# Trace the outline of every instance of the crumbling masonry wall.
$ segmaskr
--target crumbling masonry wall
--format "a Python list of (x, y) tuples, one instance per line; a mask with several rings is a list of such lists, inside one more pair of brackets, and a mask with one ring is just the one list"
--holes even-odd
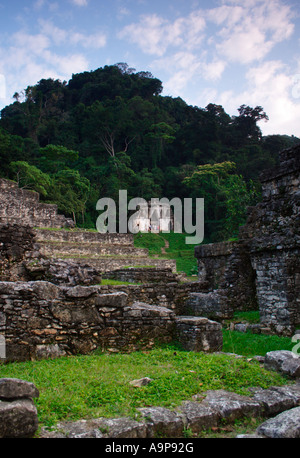
[(150, 305), (138, 302), (128, 305), (126, 293), (120, 292), (102, 294), (100, 286), (85, 287), (81, 286), (71, 287), (58, 286), (48, 282), (39, 281), (35, 282), (0, 282), (0, 334), (5, 337), (6, 345), (6, 360), (24, 360), (40, 358), (47, 356), (59, 356), (78, 353), (87, 354), (97, 349), (115, 351), (130, 351), (151, 348), (156, 340), (162, 342), (170, 342), (174, 335), (175, 316), (172, 310), (162, 307)]
[(0, 178), (0, 224), (10, 223), (11, 224), (21, 224), (33, 227), (50, 227), (54, 228), (67, 227), (73, 227), (74, 225), (73, 221), (62, 215), (58, 214), (56, 205), (52, 204), (47, 204), (39, 202), (39, 193), (32, 191), (18, 188), (18, 184), (15, 182)]
[[(215, 301), (220, 310), (220, 303), (225, 302), (232, 312), (236, 310), (243, 310), (259, 308), (261, 321), (269, 330), (278, 334), (291, 335), (300, 323), (300, 207), (300, 145), (280, 152), (280, 165), (272, 170), (265, 171), (260, 177), (262, 185), (262, 202), (248, 210), (248, 217), (246, 225), (241, 228), (238, 241), (207, 245), (196, 247), (195, 254), (198, 260), (200, 280), (208, 282), (208, 292), (212, 292), (219, 299)], [(199, 299), (197, 303), (199, 309), (202, 302)]]
[(280, 165), (274, 169), (264, 172), (261, 177), (263, 198), (261, 203), (251, 210), (247, 223), (241, 230), (240, 239), (246, 243), (251, 259), (252, 265), (256, 272), (256, 288), (261, 320), (278, 334), (292, 334), (295, 327), (300, 324), (300, 212), (300, 145), (293, 148), (280, 152)]

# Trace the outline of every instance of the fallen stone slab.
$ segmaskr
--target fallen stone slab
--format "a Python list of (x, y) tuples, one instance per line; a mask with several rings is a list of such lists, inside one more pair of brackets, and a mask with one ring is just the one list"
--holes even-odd
[(292, 385), (288, 385), (276, 387), (272, 388), (280, 393), (281, 393), (285, 394), (293, 399), (294, 399), (296, 405), (300, 404), (300, 384), (299, 382)]
[(290, 392), (287, 390), (281, 389), (277, 387), (272, 387), (269, 389), (264, 389), (260, 388), (252, 389), (253, 395), (253, 400), (261, 404), (262, 408), (262, 413), (267, 416), (272, 416), (294, 407), (298, 404), (298, 402), (296, 394), (292, 394), (292, 388), (290, 388)]
[(0, 378), (0, 399), (5, 400), (11, 399), (28, 398), (39, 398), (39, 392), (33, 383), (19, 379), (11, 378)]
[(57, 424), (54, 431), (48, 431), (47, 428), (43, 428), (41, 432), (41, 437), (44, 438), (108, 438), (146, 438), (147, 428), (144, 423), (138, 422), (129, 418), (124, 417), (122, 418), (117, 418), (113, 419), (105, 418), (101, 418), (89, 420), (81, 420), (73, 422), (61, 422)]
[(43, 438), (103, 438), (103, 435), (97, 424), (97, 420), (80, 420), (73, 422), (61, 422), (57, 424), (54, 430), (49, 430), (45, 427), (41, 429), (40, 437)]
[(184, 426), (183, 420), (181, 416), (174, 412), (162, 407), (148, 407), (144, 408), (139, 408), (138, 410), (145, 421), (147, 428), (147, 437), (151, 438), (158, 437), (182, 437)]
[(221, 417), (218, 412), (217, 412), (208, 406), (203, 405), (199, 402), (185, 401), (180, 407), (179, 409), (182, 416), (185, 427), (189, 429), (194, 433), (198, 433), (206, 429), (217, 426)]
[(206, 398), (202, 401), (202, 405), (207, 406), (219, 413), (221, 417), (229, 421), (233, 421), (244, 416), (256, 416), (260, 415), (261, 411), (261, 404), (256, 400), (251, 397), (241, 395), (223, 390), (210, 390), (206, 392)]
[(32, 400), (26, 399), (19, 399), (11, 401), (0, 401), (0, 438), (21, 438), (32, 437), (38, 429), (38, 423), (37, 410)]
[(264, 365), (265, 369), (275, 371), (283, 374), (288, 376), (292, 378), (296, 378), (300, 377), (300, 357), (294, 353), (290, 351), (284, 350), (275, 351), (269, 352), (265, 355)]
[(300, 438), (300, 407), (295, 407), (295, 408), (285, 411), (275, 417), (269, 419), (260, 425), (257, 429), (257, 433), (263, 435), (268, 438)]
[(129, 418), (123, 417), (124, 418), (106, 419), (101, 419), (98, 424), (101, 430), (106, 437), (117, 438), (147, 438), (147, 427), (145, 423), (133, 420)]
[(152, 380), (152, 379), (148, 377), (144, 377), (140, 379), (136, 379), (129, 382), (129, 384), (135, 387), (140, 387), (147, 386)]

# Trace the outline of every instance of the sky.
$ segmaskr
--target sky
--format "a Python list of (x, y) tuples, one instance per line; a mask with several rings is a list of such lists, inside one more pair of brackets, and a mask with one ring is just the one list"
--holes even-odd
[(44, 78), (51, 78), (69, 82), (73, 74), (123, 62), (138, 71), (146, 71), (162, 81), (164, 96), (181, 97), (187, 104), (204, 108), (210, 103), (220, 104), (231, 117), (239, 114), (237, 110), (243, 103), (252, 107), (261, 106), (269, 117), (269, 122), (262, 121), (260, 125), (263, 135), (281, 134), (300, 136), (300, 0), (58, 0), (0, 0), (0, 109), (14, 101), (13, 96)]

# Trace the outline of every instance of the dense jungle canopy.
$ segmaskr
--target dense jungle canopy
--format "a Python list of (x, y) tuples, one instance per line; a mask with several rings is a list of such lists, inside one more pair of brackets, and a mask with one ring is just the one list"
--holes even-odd
[(38, 191), (43, 201), (57, 204), (60, 212), (72, 217), (80, 227), (94, 228), (97, 217), (96, 202), (103, 197), (109, 197), (118, 202), (119, 189), (128, 190), (128, 199), (139, 197), (146, 199), (166, 197), (170, 198), (205, 197), (205, 240), (209, 242), (223, 240), (237, 236), (239, 226), (245, 222), (246, 208), (258, 202), (260, 197), (259, 175), (263, 170), (276, 165), (279, 151), (300, 142), (299, 138), (282, 135), (263, 136), (258, 124), (262, 120), (268, 121), (268, 117), (263, 108), (259, 106), (253, 108), (245, 105), (239, 107), (237, 116), (229, 116), (220, 105), (210, 104), (203, 108), (188, 105), (184, 100), (161, 95), (163, 88), (161, 81), (148, 72), (137, 72), (124, 62), (92, 71), (74, 74), (68, 83), (50, 79), (43, 79), (34, 86), (29, 86), (21, 93), (14, 94), (15, 102), (1, 110), (0, 129), (0, 176), (18, 181), (20, 187)]

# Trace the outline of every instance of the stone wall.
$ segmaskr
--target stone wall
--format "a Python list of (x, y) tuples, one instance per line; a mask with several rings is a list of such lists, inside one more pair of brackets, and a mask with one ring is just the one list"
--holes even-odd
[(186, 335), (194, 336), (189, 345), (189, 350), (200, 351), (212, 351), (219, 350), (222, 339), (221, 327), (208, 320), (194, 321), (189, 317), (176, 316), (173, 310), (164, 306), (142, 302), (124, 291), (96, 286), (85, 287), (81, 286), (69, 287), (42, 281), (33, 282), (0, 282), (0, 334), (5, 340), (6, 361), (17, 361), (75, 354), (88, 354), (97, 349), (113, 352), (128, 352), (143, 349), (151, 349), (155, 343), (169, 343), (176, 337), (186, 345)]
[(33, 227), (73, 227), (74, 225), (73, 221), (57, 213), (57, 206), (52, 204), (47, 204), (39, 202), (39, 194), (33, 191), (18, 188), (18, 183), (1, 178), (0, 179), (0, 223), (21, 224)]
[(7, 280), (16, 281), (23, 278), (24, 273), (23, 262), (30, 259), (35, 256), (39, 256), (35, 242), (34, 234), (31, 228), (27, 226), (24, 226), (7, 224), (0, 227), (0, 280)]
[(74, 261), (67, 261), (56, 259), (50, 259), (42, 255), (40, 250), (40, 246), (36, 241), (36, 235), (34, 230), (28, 226), (22, 226), (15, 224), (0, 225), (0, 281), (22, 281), (45, 280), (58, 284), (71, 285), (89, 285), (101, 282), (101, 276), (99, 271), (86, 263), (81, 263)]
[(174, 328), (174, 312), (167, 308), (135, 302), (129, 306), (126, 292), (102, 293), (99, 286), (84, 287), (80, 286), (72, 287), (56, 286), (50, 282), (0, 282), (0, 334), (5, 337), (7, 360), (24, 360), (48, 356), (58, 356), (66, 354), (86, 354), (98, 348), (105, 350), (118, 351), (131, 351), (143, 348), (151, 348), (156, 339), (163, 342), (172, 341)]
[[(296, 326), (300, 324), (300, 193), (300, 145), (280, 153), (280, 165), (274, 169), (264, 172), (261, 177), (262, 189), (262, 201), (254, 207), (248, 209), (248, 217), (246, 225), (241, 228), (238, 242), (214, 244), (197, 247), (195, 251), (199, 267), (199, 279), (209, 282), (207, 299), (214, 293), (216, 311), (221, 310), (225, 297), (227, 306), (223, 308), (226, 314), (228, 309), (237, 310), (243, 310), (259, 308), (261, 321), (268, 329), (279, 334), (292, 335)], [(194, 299), (194, 306), (201, 310), (201, 304), (205, 304), (202, 296)]]
[(111, 272), (106, 272), (103, 276), (103, 278), (136, 283), (140, 282), (143, 283), (162, 283), (179, 282), (179, 276), (173, 272), (171, 268), (160, 268), (154, 267), (144, 268), (134, 267), (130, 267), (125, 269), (118, 269)]
[(124, 291), (128, 296), (128, 303), (131, 304), (136, 301), (145, 302), (151, 305), (158, 305), (169, 308), (177, 315), (187, 315), (185, 314), (193, 315), (193, 310), (187, 306), (187, 303), (191, 293), (195, 293), (201, 291), (201, 286), (198, 282), (184, 283), (171, 282), (166, 284), (154, 283), (150, 283), (139, 285), (100, 285), (101, 292), (108, 292), (112, 293), (118, 291)]
[(263, 198), (261, 203), (251, 210), (247, 223), (241, 231), (240, 237), (242, 241), (246, 243), (251, 257), (252, 265), (257, 275), (256, 288), (261, 318), (262, 322), (278, 333), (293, 334), (295, 326), (300, 325), (300, 263), (299, 259), (300, 249), (300, 145), (280, 153), (280, 165), (274, 169), (264, 172), (261, 177)]
[[(240, 242), (223, 242), (199, 246), (195, 248), (195, 256), (198, 261), (198, 272), (199, 280), (208, 284), (208, 291), (211, 292), (218, 290), (223, 309), (226, 317), (235, 311), (240, 310), (252, 310), (257, 309), (256, 293), (254, 280), (256, 275), (251, 263), (250, 256), (246, 246)], [(223, 297), (226, 297), (226, 306), (224, 303)]]

